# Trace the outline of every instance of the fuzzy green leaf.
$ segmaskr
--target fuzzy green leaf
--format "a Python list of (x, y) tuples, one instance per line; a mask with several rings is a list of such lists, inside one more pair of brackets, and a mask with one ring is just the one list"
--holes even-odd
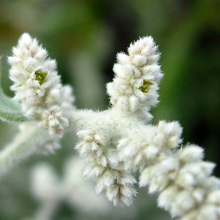
[[(19, 103), (9, 97), (5, 95), (1, 87), (1, 79), (2, 73), (1, 66), (1, 62), (0, 63), (0, 118), (2, 121), (11, 122), (17, 122), (28, 121), (28, 118), (25, 117), (21, 111), (21, 107)], [(1, 61), (1, 57), (0, 56), (0, 61)]]

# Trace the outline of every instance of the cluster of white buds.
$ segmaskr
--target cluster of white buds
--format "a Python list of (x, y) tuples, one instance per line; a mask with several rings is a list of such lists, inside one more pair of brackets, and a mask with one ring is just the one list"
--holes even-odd
[(163, 76), (161, 72), (160, 67), (157, 63), (159, 59), (159, 55), (157, 52), (157, 47), (154, 42), (152, 37), (145, 37), (130, 45), (128, 49), (128, 55), (122, 53), (118, 53), (117, 56), (118, 63), (114, 65), (113, 71), (114, 71), (116, 75), (112, 83), (107, 83), (107, 91), (111, 98), (110, 101), (113, 106), (127, 115), (130, 114), (134, 114), (140, 118), (149, 121), (153, 118), (149, 112), (150, 108), (158, 103), (158, 84)]
[[(149, 112), (150, 108), (158, 103), (158, 85), (163, 75), (158, 64), (159, 56), (156, 45), (151, 37), (142, 38), (128, 47), (128, 55), (120, 52), (117, 56), (118, 63), (114, 67), (115, 77), (112, 83), (107, 84), (107, 89), (112, 107), (102, 112), (87, 110), (77, 110), (72, 106), (73, 99), (71, 87), (61, 85), (59, 76), (57, 74), (55, 61), (48, 59), (46, 50), (39, 46), (37, 40), (32, 38), (27, 34), (22, 34), (17, 47), (13, 49), (14, 56), (9, 58), (9, 62), (12, 66), (10, 73), (10, 77), (14, 83), (12, 87), (16, 94), (14, 99), (19, 100), (24, 115), (33, 121), (24, 125), (20, 137), (16, 137), (13, 143), (0, 153), (0, 174), (5, 172), (7, 168), (18, 162), (18, 158), (24, 158), (38, 150), (52, 150), (59, 147), (58, 141), (69, 126), (81, 138), (80, 142), (76, 145), (76, 149), (84, 160), (84, 177), (96, 180), (96, 193), (105, 193), (108, 199), (116, 205), (121, 204), (130, 205), (136, 192), (133, 185), (137, 182), (132, 175), (132, 171), (140, 171), (139, 187), (148, 186), (150, 194), (159, 192), (158, 205), (171, 213), (172, 217), (179, 217), (184, 220), (220, 220), (220, 180), (212, 176), (214, 164), (202, 161), (203, 157), (203, 150), (195, 145), (180, 146), (182, 129), (178, 122), (167, 123), (161, 120), (157, 126), (145, 125), (153, 118)], [(71, 203), (75, 201), (74, 196), (68, 197), (68, 192), (72, 192), (69, 187), (75, 183), (71, 177), (64, 177), (64, 188), (56, 184), (57, 180), (49, 169), (45, 168), (48, 172), (43, 174), (42, 179), (48, 179), (44, 176), (52, 177), (47, 182), (58, 186), (49, 188), (52, 200), (60, 200), (65, 195)], [(6, 120), (11, 118), (18, 121), (24, 121), (23, 115), (15, 115), (20, 106), (14, 104), (14, 115), (8, 110), (13, 103), (2, 95), (1, 89), (0, 96), (4, 97), (3, 102), (0, 98), (0, 117)], [(47, 201), (44, 197), (44, 191), (48, 189), (48, 185), (40, 192), (36, 186), (36, 192), (40, 199)], [(37, 124), (49, 131), (44, 133), (38, 128), (29, 129)], [(73, 176), (73, 170), (69, 165), (66, 174)], [(58, 188), (63, 190), (66, 186), (67, 191), (59, 192), (54, 196)], [(56, 134), (54, 139), (48, 134)], [(34, 147), (27, 147), (30, 142)], [(28, 137), (24, 135), (26, 130)]]
[(163, 152), (177, 146), (181, 143), (180, 134), (181, 136), (182, 129), (177, 122), (167, 123), (161, 120), (158, 126), (148, 126), (140, 132), (131, 133), (130, 136), (119, 141), (118, 150), (119, 148), (119, 155), (121, 160), (125, 162), (127, 168), (132, 169), (135, 171), (139, 170), (142, 171), (145, 167), (151, 163), (153, 163), (160, 157), (165, 153)]
[[(219, 179), (210, 176), (214, 167), (212, 163), (202, 162), (202, 151), (200, 147), (191, 145), (182, 149), (178, 149), (182, 142), (181, 137), (182, 129), (178, 122), (174, 122), (168, 123), (161, 120), (157, 126), (146, 125), (145, 122), (151, 119), (149, 112), (150, 107), (157, 103), (158, 93), (157, 95), (158, 84), (162, 76), (159, 65), (157, 63), (159, 56), (156, 50), (157, 48), (151, 37), (146, 37), (131, 45), (128, 50), (130, 56), (120, 53), (118, 56), (119, 63), (115, 65), (114, 70), (116, 75), (112, 83), (108, 84), (107, 88), (111, 98), (112, 108), (102, 113), (87, 112), (89, 111), (79, 112), (73, 116), (73, 121), (77, 121), (78, 134), (82, 141), (78, 144), (76, 148), (84, 159), (86, 163), (84, 173), (86, 177), (91, 177), (97, 181), (97, 188), (106, 191), (107, 197), (116, 204), (120, 201), (125, 204), (129, 205), (131, 201), (131, 196), (136, 194), (131, 187), (135, 182), (130, 172), (138, 170), (141, 172), (139, 183), (139, 187), (149, 186), (149, 192), (153, 193), (157, 192), (161, 193), (158, 200), (159, 206), (170, 212), (173, 217), (180, 217), (184, 219), (194, 220), (199, 219), (204, 220), (208, 218), (204, 210), (210, 213), (211, 219), (216, 220), (220, 218), (219, 211), (218, 213), (220, 203), (219, 196)], [(123, 201), (118, 200), (117, 195), (115, 198), (112, 188), (115, 184), (114, 180), (119, 178), (112, 174), (119, 172), (126, 173), (125, 181), (121, 184), (126, 191)]]
[(93, 131), (87, 130), (83, 130), (77, 133), (82, 140), (81, 142), (77, 144), (76, 148), (84, 159), (86, 163), (84, 171), (84, 176), (97, 180), (96, 192), (99, 194), (105, 191), (107, 196), (110, 201), (113, 201), (114, 205), (123, 204), (130, 205), (132, 200), (132, 196), (136, 194), (136, 192), (133, 185), (136, 181), (131, 175), (130, 173), (126, 171), (123, 164), (118, 159), (115, 151), (107, 146), (106, 145), (100, 135)]
[(40, 125), (44, 128), (47, 128), (50, 134), (55, 134), (62, 137), (63, 132), (64, 128), (69, 126), (69, 123), (67, 118), (62, 117), (62, 112), (61, 112), (59, 107), (57, 106), (52, 106), (49, 110), (45, 110), (42, 115), (42, 121)]
[(57, 134), (61, 137), (65, 128), (69, 126), (65, 113), (61, 107), (67, 107), (66, 102), (69, 102), (69, 111), (72, 107), (71, 105), (74, 99), (70, 93), (68, 88), (62, 86), (60, 82), (60, 76), (57, 75), (56, 66), (56, 62), (47, 57), (48, 55), (46, 50), (39, 45), (37, 40), (31, 38), (29, 34), (25, 33), (19, 39), (17, 47), (13, 47), (13, 56), (8, 58), (8, 61), (11, 65), (10, 74), (10, 78), (14, 83), (11, 88), (15, 93), (14, 99), (18, 100), (21, 104), (22, 110), (24, 114), (27, 118), (39, 120), (41, 121), (40, 125), (44, 128), (47, 128), (51, 134)]
[(141, 134), (137, 134), (128, 139), (121, 140), (118, 147), (120, 151), (120, 156), (129, 169), (140, 170), (141, 173), (139, 183), (140, 188), (141, 187), (149, 185), (149, 193), (154, 193), (159, 192), (158, 205), (171, 213), (172, 217), (180, 217), (185, 220), (208, 219), (216, 220), (220, 218), (220, 180), (211, 176), (213, 170), (215, 165), (209, 162), (203, 162), (203, 149), (194, 145), (189, 145), (179, 150), (175, 150), (181, 142), (180, 136), (182, 130), (177, 122), (168, 123), (161, 121), (157, 127), (149, 127)]

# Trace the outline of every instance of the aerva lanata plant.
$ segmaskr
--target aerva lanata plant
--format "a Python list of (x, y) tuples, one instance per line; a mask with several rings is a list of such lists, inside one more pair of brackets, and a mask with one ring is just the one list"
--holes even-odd
[[(106, 197), (116, 205), (120, 204), (131, 205), (132, 199), (137, 193), (133, 185), (137, 182), (140, 187), (148, 186), (149, 193), (158, 193), (158, 206), (168, 211), (172, 217), (178, 217), (184, 220), (220, 220), (220, 180), (211, 174), (215, 166), (212, 162), (203, 162), (204, 153), (202, 148), (193, 144), (181, 145), (181, 135), (182, 129), (178, 122), (169, 122), (161, 121), (155, 126), (148, 124), (153, 117), (148, 111), (158, 103), (158, 85), (163, 76), (158, 61), (160, 56), (152, 37), (144, 37), (129, 46), (128, 53), (117, 53), (117, 62), (114, 66), (113, 70), (115, 74), (113, 81), (107, 84), (107, 92), (110, 98), (111, 107), (104, 111), (78, 110), (74, 105), (74, 98), (71, 87), (62, 85), (56, 69), (56, 62), (48, 57), (47, 51), (34, 39), (25, 32), (20, 38), (17, 46), (13, 48), (13, 55), (7, 59), (11, 67), (8, 75), (13, 82), (11, 89), (15, 92), (15, 96), (11, 99), (3, 94), (0, 90), (0, 116), (3, 121), (14, 123), (19, 123), (19, 132), (12, 142), (0, 152), (0, 173), (1, 177), (22, 160), (37, 152), (52, 152), (60, 147), (59, 141), (66, 132), (76, 132), (80, 140), (75, 148), (84, 161), (84, 176), (95, 181), (96, 185), (95, 192), (100, 193), (105, 193)], [(133, 175), (137, 170), (140, 174), (139, 179), (135, 179)]]

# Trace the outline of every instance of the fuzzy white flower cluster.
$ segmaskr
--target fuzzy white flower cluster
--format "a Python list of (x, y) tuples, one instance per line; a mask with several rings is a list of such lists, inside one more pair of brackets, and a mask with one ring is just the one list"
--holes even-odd
[(139, 183), (140, 188), (141, 187), (149, 185), (149, 193), (159, 192), (158, 205), (171, 213), (172, 217), (181, 217), (185, 220), (191, 220), (202, 219), (200, 220), (210, 219), (215, 220), (220, 219), (220, 180), (211, 176), (212, 172), (214, 168), (214, 164), (209, 162), (203, 162), (203, 149), (194, 145), (189, 145), (179, 150), (175, 150), (181, 142), (180, 136), (182, 130), (177, 122), (168, 123), (161, 121), (157, 127), (149, 127), (141, 134), (135, 134), (134, 136), (121, 140), (118, 147), (120, 150), (120, 157), (129, 168), (135, 170), (139, 169), (141, 173)]
[(74, 156), (65, 161), (63, 172), (63, 178), (59, 178), (52, 167), (48, 164), (44, 163), (39, 163), (32, 169), (31, 174), (31, 191), (34, 197), (39, 201), (41, 205), (35, 214), (34, 219), (37, 220), (48, 219), (53, 219), (53, 216), (60, 205), (65, 202), (71, 207), (75, 210), (78, 210), (83, 213), (94, 214), (99, 214), (109, 212), (110, 206), (107, 201), (103, 197), (95, 195), (92, 191), (92, 184), (91, 184), (83, 178), (82, 169), (83, 164), (81, 160)]
[(11, 88), (15, 93), (14, 99), (18, 100), (21, 104), (22, 110), (25, 116), (31, 119), (36, 119), (41, 121), (40, 126), (49, 130), (50, 134), (55, 134), (62, 137), (64, 130), (69, 124), (65, 114), (67, 108), (71, 109), (71, 106), (74, 99), (71, 93), (71, 87), (67, 86), (62, 86), (60, 82), (60, 76), (57, 75), (56, 66), (56, 62), (47, 57), (48, 55), (46, 50), (39, 45), (37, 40), (31, 38), (29, 34), (25, 33), (19, 39), (17, 47), (13, 47), (13, 56), (8, 58), (8, 62), (11, 64), (10, 75), (10, 79), (15, 83)]
[[(159, 55), (154, 53), (157, 48), (151, 38), (146, 37), (129, 46), (129, 56), (122, 54), (118, 55), (119, 64), (114, 67), (116, 75), (112, 83), (109, 83), (107, 87), (111, 98), (112, 108), (104, 112), (95, 113), (90, 111), (79, 112), (73, 116), (72, 120), (77, 121), (78, 135), (82, 140), (76, 148), (85, 161), (85, 166), (84, 175), (88, 178), (96, 179), (98, 192), (105, 191), (108, 198), (116, 204), (120, 202), (129, 205), (135, 192), (132, 186), (135, 182), (130, 172), (139, 170), (141, 173), (139, 183), (139, 187), (149, 186), (149, 192), (154, 193), (159, 192), (160, 194), (158, 201), (159, 206), (170, 212), (173, 217), (180, 217), (186, 220), (203, 220), (207, 219), (206, 212), (212, 212), (211, 219), (215, 220), (219, 219), (219, 180), (211, 175), (212, 171), (214, 167), (212, 163), (202, 162), (202, 151), (200, 147), (190, 145), (180, 150), (182, 128), (177, 121), (169, 123), (161, 120), (157, 126), (146, 125), (143, 121), (151, 119), (148, 112), (151, 106), (157, 103), (157, 92), (159, 80), (162, 76), (157, 62)], [(120, 175), (126, 177), (120, 184), (124, 190), (123, 200), (120, 201), (121, 196), (117, 195), (115, 185), (118, 187), (118, 179), (121, 180)], [(137, 102), (136, 108), (130, 108), (134, 95)], [(141, 85), (140, 82), (147, 82)], [(143, 73), (138, 75), (134, 73)], [(144, 60), (144, 53), (146, 56)]]
[(157, 51), (157, 47), (154, 42), (152, 37), (146, 37), (140, 39), (133, 44), (132, 43), (128, 49), (128, 55), (122, 53), (118, 53), (117, 56), (118, 63), (114, 65), (113, 71), (114, 71), (116, 75), (112, 83), (107, 83), (107, 90), (110, 97), (110, 101), (112, 105), (120, 111), (126, 114), (134, 114), (140, 118), (149, 121), (153, 118), (149, 112), (150, 108), (158, 103), (158, 84), (163, 76), (160, 69), (160, 66), (158, 65), (159, 55)]
[(131, 168), (135, 171), (139, 170), (143, 170), (149, 163), (154, 163), (157, 158), (162, 156), (165, 149), (169, 150), (181, 143), (180, 134), (181, 136), (182, 129), (177, 122), (167, 123), (161, 120), (158, 126), (148, 126), (140, 132), (131, 133), (130, 136), (119, 141), (118, 147), (119, 151), (119, 156), (121, 160), (125, 162), (127, 168)]
[[(148, 186), (150, 194), (159, 192), (158, 205), (171, 213), (172, 217), (179, 217), (184, 220), (220, 220), (220, 180), (212, 176), (214, 167), (213, 163), (203, 161), (203, 149), (195, 145), (180, 146), (182, 129), (179, 123), (160, 121), (157, 126), (145, 125), (153, 118), (149, 112), (150, 108), (158, 103), (158, 85), (163, 75), (158, 64), (159, 55), (157, 51), (157, 47), (151, 37), (142, 38), (128, 47), (128, 55), (121, 53), (117, 55), (118, 62), (114, 67), (115, 77), (112, 83), (107, 84), (107, 89), (112, 107), (102, 112), (96, 112), (89, 110), (76, 110), (72, 105), (73, 99), (70, 87), (61, 85), (59, 76), (56, 71), (56, 62), (47, 58), (47, 51), (39, 46), (37, 40), (32, 38), (27, 34), (22, 34), (17, 47), (13, 49), (14, 56), (9, 58), (9, 62), (12, 66), (10, 73), (10, 77), (14, 83), (12, 89), (16, 93), (15, 97), (21, 104), (23, 113), (34, 122), (24, 123), (20, 138), (16, 137), (13, 143), (0, 153), (0, 173), (4, 173), (10, 167), (18, 162), (18, 158), (24, 158), (38, 150), (52, 150), (59, 147), (58, 141), (69, 125), (80, 138), (80, 142), (76, 145), (76, 149), (84, 160), (84, 177), (96, 180), (96, 193), (104, 192), (109, 200), (115, 205), (120, 204), (130, 205), (136, 192), (133, 185), (137, 182), (132, 175), (132, 171), (140, 171), (139, 187)], [(49, 168), (42, 169), (36, 174), (34, 192), (39, 199), (49, 205), (46, 211), (53, 210), (64, 197), (71, 203), (75, 202), (74, 189), (70, 187), (75, 185), (74, 175), (78, 172), (71, 166), (78, 166), (71, 162), (65, 172), (67, 175), (62, 183)], [(40, 127), (48, 129), (49, 133), (34, 127), (40, 121)], [(0, 109), (3, 113), (2, 116), (9, 114)], [(48, 134), (56, 134), (54, 139)], [(34, 146), (28, 147), (29, 143)]]
[(83, 140), (77, 144), (76, 149), (84, 159), (86, 163), (84, 171), (84, 176), (94, 179), (97, 182), (96, 191), (99, 194), (105, 191), (108, 199), (114, 203), (114, 205), (123, 204), (130, 205), (132, 201), (132, 196), (136, 194), (133, 184), (137, 181), (131, 176), (131, 174), (124, 169), (124, 164), (120, 162), (117, 158), (116, 152), (112, 149), (106, 146), (102, 137), (94, 131), (88, 130), (81, 130), (76, 134)]

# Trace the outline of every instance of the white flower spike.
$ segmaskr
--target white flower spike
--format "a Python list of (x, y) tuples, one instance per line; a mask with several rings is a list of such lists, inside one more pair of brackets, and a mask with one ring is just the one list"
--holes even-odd
[(128, 48), (128, 55), (122, 53), (118, 53), (117, 56), (118, 63), (114, 65), (113, 71), (116, 73), (115, 77), (112, 83), (107, 83), (107, 90), (110, 96), (110, 101), (113, 106), (125, 114), (135, 114), (137, 116), (142, 118), (147, 121), (149, 121), (153, 118), (149, 112), (150, 108), (158, 103), (158, 84), (163, 76), (161, 72), (160, 67), (158, 64), (159, 56), (160, 56), (157, 51), (157, 47), (154, 42), (152, 37), (146, 37), (140, 39)]
[[(67, 89), (61, 85), (60, 78), (57, 74), (56, 67), (56, 61), (46, 57), (48, 56), (48, 52), (39, 45), (37, 40), (32, 38), (29, 34), (25, 33), (19, 39), (17, 47), (13, 47), (13, 56), (8, 58), (8, 62), (11, 64), (10, 75), (10, 79), (15, 83), (11, 88), (15, 93), (14, 99), (18, 100), (21, 104), (22, 110), (25, 116), (32, 119), (37, 119), (41, 121), (41, 127), (48, 129), (51, 134), (56, 134), (61, 137), (65, 129), (69, 126), (68, 120), (62, 112), (62, 103), (68, 100), (71, 105), (73, 100), (73, 99), (71, 94), (63, 91)], [(69, 97), (61, 97), (66, 95)]]

